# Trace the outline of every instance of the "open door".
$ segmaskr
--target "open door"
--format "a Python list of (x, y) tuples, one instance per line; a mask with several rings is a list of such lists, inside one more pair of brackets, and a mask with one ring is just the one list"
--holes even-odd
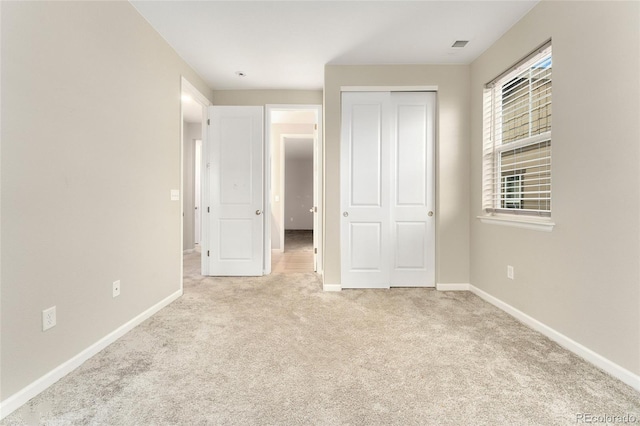
[(199, 139), (195, 141), (195, 151), (194, 174), (194, 244), (200, 244), (201, 238), (201, 175), (202, 153), (202, 140)]
[(319, 232), (320, 227), (318, 211), (319, 201), (320, 182), (319, 181), (319, 159), (320, 154), (318, 150), (319, 146), (318, 133), (318, 125), (316, 122), (314, 131), (313, 154), (313, 202), (314, 206), (312, 207), (313, 219), (313, 236), (314, 258), (313, 265), (314, 263), (314, 272), (318, 272), (318, 250), (320, 237)]
[(264, 231), (263, 196), (263, 107), (214, 106), (209, 108), (208, 147), (205, 151), (207, 156), (208, 173), (209, 205), (206, 214), (209, 226), (208, 239), (206, 246), (207, 250), (203, 255), (208, 259), (208, 275), (219, 276), (263, 276), (264, 245), (263, 240)]

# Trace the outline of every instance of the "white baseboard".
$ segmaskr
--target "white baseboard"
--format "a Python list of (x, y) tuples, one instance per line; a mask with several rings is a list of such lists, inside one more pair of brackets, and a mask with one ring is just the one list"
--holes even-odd
[(77, 368), (86, 361), (150, 317), (171, 303), (182, 295), (182, 290), (179, 290), (140, 314), (81, 352), (57, 367), (0, 403), (0, 419), (4, 418), (55, 383), (62, 378)]
[(476, 287), (469, 284), (469, 290), (481, 298), (509, 314), (533, 329), (539, 332), (580, 357), (637, 390), (640, 391), (640, 376), (635, 374), (566, 336), (532, 317)]
[(435, 288), (439, 291), (468, 291), (470, 288), (470, 284), (468, 283), (437, 283)]
[(332, 292), (340, 291), (343, 289), (342, 288), (341, 284), (325, 284), (327, 283), (323, 284), (323, 291)]

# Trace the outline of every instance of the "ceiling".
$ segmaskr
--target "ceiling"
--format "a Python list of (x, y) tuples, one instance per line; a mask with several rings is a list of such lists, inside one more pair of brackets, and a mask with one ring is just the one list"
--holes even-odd
[[(525, 0), (509, 1), (360, 1), (353, 0), (333, 1), (143, 1), (131, 0), (132, 4), (192, 68), (214, 89), (295, 89), (322, 90), (325, 64), (469, 64), (528, 12), (538, 1)], [(469, 40), (465, 48), (450, 47), (456, 40)], [(235, 74), (239, 71), (246, 73), (244, 78)]]

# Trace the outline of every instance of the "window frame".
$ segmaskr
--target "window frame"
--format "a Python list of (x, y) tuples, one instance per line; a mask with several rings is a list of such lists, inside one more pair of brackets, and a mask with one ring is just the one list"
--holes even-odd
[[(541, 127), (535, 128), (532, 118), (534, 111), (540, 111), (540, 105), (535, 105), (532, 101), (532, 94), (537, 88), (532, 87), (532, 79), (529, 77), (529, 86), (524, 92), (529, 98), (526, 113), (530, 114), (527, 123), (529, 135), (512, 140), (502, 144), (503, 133), (502, 126), (504, 117), (502, 109), (505, 95), (503, 91), (505, 84), (517, 78), (534, 65), (543, 61), (547, 58), (552, 61), (551, 39), (485, 85), (483, 96), (482, 206), (483, 216), (477, 216), (484, 222), (517, 225), (518, 221), (528, 227), (539, 225), (545, 230), (551, 230), (554, 224), (551, 220), (552, 187), (551, 182), (552, 139), (550, 122), (544, 124), (550, 129), (531, 135), (532, 132), (539, 131)], [(525, 209), (524, 201), (526, 192), (523, 188), (526, 180), (526, 170), (512, 170), (510, 175), (504, 175), (502, 164), (503, 153), (513, 151), (515, 155), (519, 149), (535, 146), (539, 145), (538, 149), (548, 149), (548, 154), (533, 159), (546, 161), (540, 165), (543, 171), (538, 173), (548, 173), (549, 177), (538, 183), (539, 188), (528, 194), (537, 194), (539, 201), (547, 202), (542, 194), (548, 193), (548, 210), (543, 207)], [(513, 176), (518, 176), (519, 186), (519, 201), (512, 207), (505, 207), (507, 202), (506, 182)], [(548, 107), (552, 105), (550, 92)], [(548, 192), (541, 189), (548, 186)], [(519, 166), (516, 161), (513, 167)], [(551, 118), (551, 113), (546, 117)]]

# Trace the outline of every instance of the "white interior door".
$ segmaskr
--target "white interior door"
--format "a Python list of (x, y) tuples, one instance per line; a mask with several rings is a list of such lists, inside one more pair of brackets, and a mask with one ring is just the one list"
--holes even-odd
[(390, 285), (406, 287), (424, 286), (435, 287), (435, 243), (434, 184), (435, 92), (392, 92), (390, 97), (391, 107), (391, 167), (392, 171), (391, 186), (391, 240), (394, 246)]
[(343, 288), (387, 288), (391, 286), (435, 286), (434, 154), (435, 120), (435, 94), (428, 92), (343, 92), (342, 97), (341, 171), (341, 205), (342, 209), (341, 236), (341, 280)]
[(195, 152), (194, 175), (194, 244), (200, 244), (201, 234), (201, 180), (202, 150), (202, 140), (195, 140)]
[(389, 157), (390, 153), (389, 136), (389, 93), (343, 92), (342, 99), (341, 174), (341, 278), (342, 286), (346, 288), (388, 288), (390, 283), (389, 242), (390, 231), (389, 200)]
[(210, 201), (208, 254), (209, 258), (209, 274), (217, 276), (259, 276), (263, 274), (263, 239), (264, 225), (263, 202), (263, 107), (246, 107), (214, 106), (209, 108), (210, 124), (209, 128), (211, 149), (206, 150), (209, 156), (210, 171), (209, 175)]
[(319, 202), (319, 190), (320, 186), (318, 176), (319, 176), (318, 169), (318, 133), (317, 129), (318, 125), (316, 122), (314, 134), (313, 149), (313, 205), (312, 209), (313, 219), (313, 239), (314, 257), (313, 255), (314, 272), (318, 272), (318, 266), (319, 220), (318, 210)]

